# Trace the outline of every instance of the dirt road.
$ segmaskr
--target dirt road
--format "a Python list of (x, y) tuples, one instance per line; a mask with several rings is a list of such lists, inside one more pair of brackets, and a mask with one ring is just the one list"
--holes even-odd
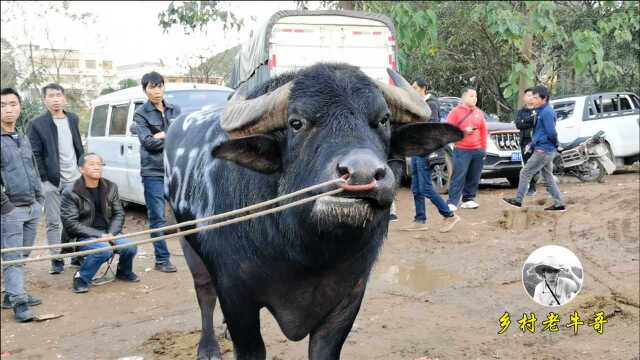
[[(546, 194), (542, 189), (526, 210), (510, 210), (501, 204), (500, 198), (515, 192), (505, 185), (484, 185), (479, 196), (480, 210), (459, 210), (462, 221), (452, 233), (437, 233), (441, 220), (432, 205), (428, 209), (432, 231), (408, 232), (399, 230), (412, 222), (414, 202), (406, 188), (399, 193), (399, 221), (391, 224), (389, 236), (369, 283), (361, 311), (343, 349), (343, 359), (416, 359), (422, 357), (437, 359), (639, 359), (640, 295), (639, 174), (637, 170), (609, 177), (606, 184), (583, 184), (564, 178), (561, 187), (569, 205), (569, 212), (559, 215), (545, 214), (542, 209)], [(179, 271), (173, 275), (152, 271), (153, 259), (151, 246), (142, 246), (133, 267), (143, 280), (136, 284), (116, 282), (94, 287), (86, 294), (73, 294), (70, 287), (74, 269), (68, 267), (62, 275), (52, 276), (47, 273), (48, 263), (39, 263), (28, 265), (28, 290), (45, 302), (33, 310), (38, 314), (63, 314), (62, 318), (24, 324), (14, 323), (11, 310), (2, 310), (2, 359), (114, 359), (131, 356), (147, 359), (194, 359), (200, 324), (200, 317), (190, 275), (177, 243), (171, 243), (170, 248)], [(574, 301), (554, 310), (560, 317), (559, 332), (540, 331), (550, 309), (536, 304), (527, 296), (521, 282), (521, 271), (524, 261), (533, 250), (548, 243), (566, 246), (579, 257), (585, 272), (584, 288)], [(287, 341), (268, 312), (263, 309), (262, 326), (269, 359), (306, 359), (307, 340), (295, 343)], [(144, 227), (144, 210), (140, 207), (129, 207), (126, 233)], [(518, 323), (523, 313), (536, 315), (535, 333), (521, 332)], [(603, 334), (598, 334), (589, 324), (597, 311), (603, 311), (606, 317)], [(576, 310), (584, 322), (576, 335), (565, 325)], [(511, 315), (511, 325), (504, 334), (498, 335), (499, 319), (506, 311)], [(233, 359), (230, 343), (221, 338), (225, 359)], [(220, 309), (216, 309), (215, 320), (219, 336), (222, 330)], [(38, 243), (44, 243), (40, 232)]]

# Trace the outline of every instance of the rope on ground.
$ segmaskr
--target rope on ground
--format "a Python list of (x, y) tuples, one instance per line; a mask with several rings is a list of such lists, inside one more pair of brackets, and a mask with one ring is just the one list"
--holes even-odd
[[(239, 209), (220, 214), (214, 215), (207, 217), (188, 221), (181, 223), (158, 228), (150, 229), (133, 233), (75, 242), (60, 244), (8, 248), (0, 250), (2, 254), (10, 252), (21, 251), (29, 251), (83, 246), (100, 242), (104, 242), (146, 235), (150, 233), (171, 230), (196, 224), (204, 222), (219, 220), (264, 207), (316, 190), (320, 188), (339, 183), (344, 182), (344, 179), (335, 179), (315, 185), (266, 201)], [(155, 238), (157, 242), (160, 238)]]
[[(111, 251), (127, 247), (149, 243), (164, 239), (172, 239), (187, 235), (210, 230), (252, 219), (281, 211), (313, 201), (319, 198), (336, 194), (345, 190), (339, 188), (283, 205), (251, 214), (209, 225), (197, 228), (155, 238), (133, 241), (129, 243), (109, 246), (97, 249), (87, 250), (71, 253), (22, 259), (1, 262), (2, 266), (16, 265), (34, 262), (50, 260), (61, 259), (69, 257), (90, 255), (103, 252)], [(101, 242), (106, 242), (108, 238), (104, 237)]]

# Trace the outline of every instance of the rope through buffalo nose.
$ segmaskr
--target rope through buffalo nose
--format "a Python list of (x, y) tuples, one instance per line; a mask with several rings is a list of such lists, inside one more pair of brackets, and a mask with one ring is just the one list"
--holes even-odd
[(343, 181), (337, 185), (342, 189), (346, 191), (353, 192), (359, 192), (370, 191), (374, 189), (377, 185), (377, 181), (374, 177), (371, 182), (367, 184), (359, 185), (348, 184), (349, 174), (346, 174), (340, 177)]

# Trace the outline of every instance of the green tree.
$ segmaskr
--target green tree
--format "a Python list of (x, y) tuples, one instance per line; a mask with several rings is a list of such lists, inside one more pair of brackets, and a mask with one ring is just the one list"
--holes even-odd
[(99, 94), (100, 96), (115, 92), (116, 90), (110, 87), (108, 87), (103, 89), (102, 89)]
[(21, 113), (16, 123), (16, 129), (23, 134), (26, 134), (29, 122), (36, 116), (44, 112), (44, 108), (41, 101), (38, 99), (32, 99), (28, 97), (23, 97), (21, 104)]
[(130, 79), (124, 79), (119, 81), (118, 84), (118, 88), (120, 89), (124, 89), (137, 86), (139, 85), (137, 81), (129, 78)]
[(191, 33), (197, 30), (203, 31), (210, 22), (221, 22), (223, 25), (223, 30), (231, 29), (235, 29), (239, 30), (243, 25), (243, 20), (237, 18), (235, 14), (230, 11), (221, 9), (226, 2), (214, 1), (183, 1), (180, 5), (176, 5), (176, 1), (171, 1), (165, 10), (158, 14), (158, 18), (159, 24), (166, 33), (173, 25), (181, 25), (186, 34)]
[(6, 87), (10, 87), (15, 88), (17, 83), (17, 73), (15, 61), (14, 56), (14, 50), (12, 45), (4, 38), (0, 38), (1, 47), (1, 51), (2, 55), (0, 61), (0, 73), (1, 75), (0, 84), (2, 88)]
[[(486, 110), (509, 115), (516, 106), (518, 96), (525, 87), (537, 83), (545, 83), (556, 93), (611, 90), (624, 84), (626, 89), (639, 87), (627, 81), (628, 74), (638, 74), (638, 2), (381, 2), (366, 2), (366, 9), (389, 15), (397, 27), (401, 71), (411, 78), (417, 75), (427, 76), (434, 86), (448, 94), (455, 94), (462, 85), (474, 85), (480, 89), (480, 105)], [(574, 79), (588, 77), (593, 85), (588, 87), (577, 81), (567, 82), (562, 79), (567, 76)]]

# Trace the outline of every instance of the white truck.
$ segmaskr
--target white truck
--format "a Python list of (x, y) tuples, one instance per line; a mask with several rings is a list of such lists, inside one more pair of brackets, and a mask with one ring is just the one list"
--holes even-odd
[(550, 101), (557, 115), (557, 129), (559, 141), (565, 143), (583, 140), (601, 131), (605, 132), (606, 143), (612, 160), (618, 168), (632, 164), (640, 159), (640, 99), (636, 94), (629, 92), (604, 92), (588, 95), (557, 98)]
[(243, 85), (253, 88), (257, 85), (283, 73), (296, 70), (320, 62), (343, 62), (357, 66), (371, 78), (386, 82), (390, 81), (386, 68), (397, 69), (397, 54), (395, 29), (390, 19), (383, 15), (352, 11), (339, 11), (327, 10), (317, 11), (295, 10), (277, 12), (257, 31), (252, 33), (248, 41), (242, 45), (233, 65), (230, 84), (233, 89)]

